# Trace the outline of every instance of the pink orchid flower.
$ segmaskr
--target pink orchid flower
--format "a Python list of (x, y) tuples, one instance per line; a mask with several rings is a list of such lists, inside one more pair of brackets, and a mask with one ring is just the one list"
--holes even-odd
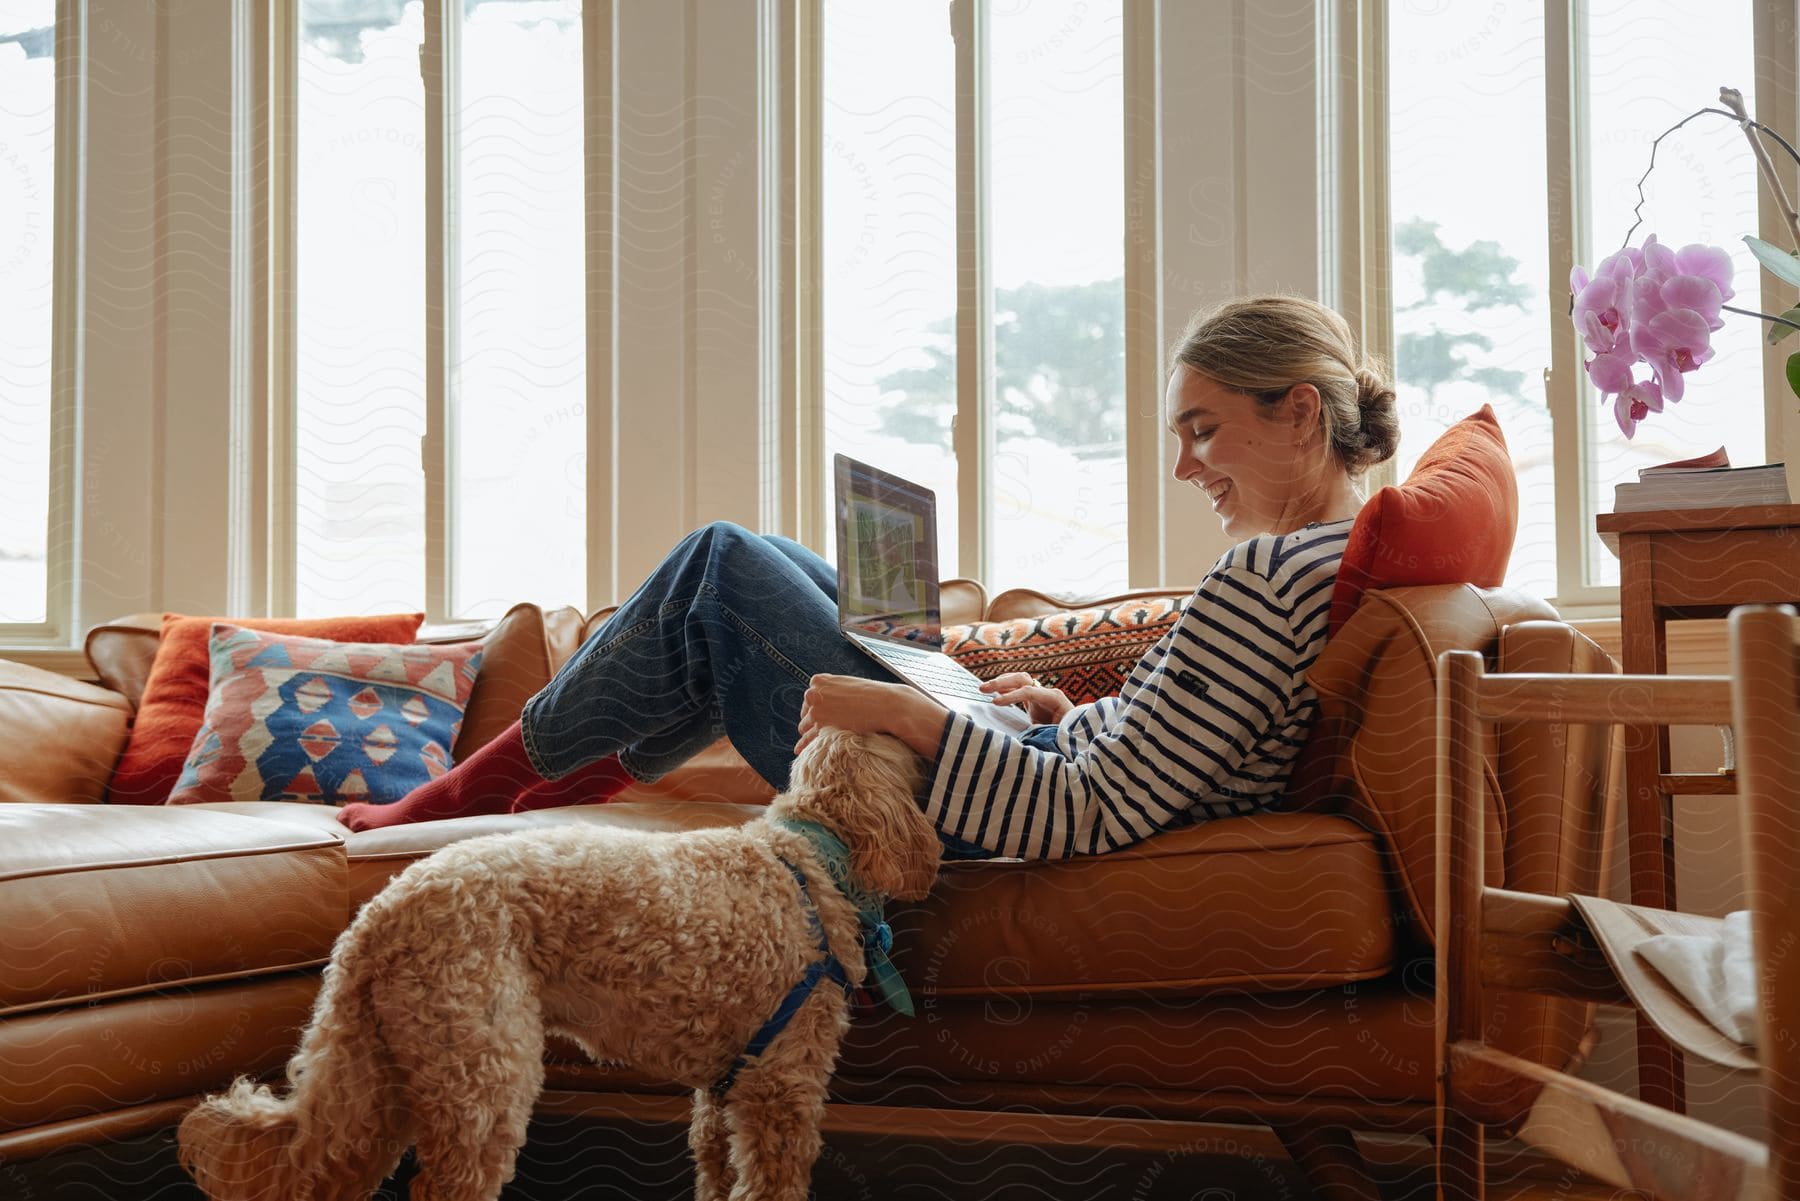
[(1574, 303), (1573, 319), (1589, 350), (1601, 354), (1612, 351), (1621, 339), (1621, 332), (1628, 336), (1629, 331), (1625, 316), (1619, 308), (1620, 294), (1619, 281), (1610, 275), (1601, 275), (1589, 280), (1578, 266), (1571, 282), (1576, 292)]
[(1683, 374), (1697, 369), (1713, 356), (1708, 323), (1700, 314), (1689, 310), (1671, 308), (1657, 314), (1647, 323), (1634, 329), (1632, 335), (1632, 347), (1650, 367), (1661, 389), (1663, 398), (1670, 402), (1679, 402), (1684, 394)]
[[(1714, 355), (1709, 335), (1722, 327), (1722, 306), (1735, 295), (1731, 287), (1732, 264), (1727, 251), (1695, 243), (1674, 251), (1651, 234), (1640, 248), (1626, 247), (1601, 261), (1592, 276), (1578, 266), (1571, 272), (1572, 321), (1593, 356), (1584, 366), (1603, 403), (1611, 402), (1621, 429), (1629, 439), (1645, 416), (1683, 398), (1686, 374), (1699, 368)], [(1650, 379), (1639, 381), (1634, 370), (1640, 361), (1649, 367)]]
[(1637, 425), (1651, 412), (1660, 412), (1663, 408), (1663, 397), (1657, 382), (1653, 379), (1646, 381), (1634, 381), (1614, 398), (1614, 409), (1616, 421), (1627, 438), (1634, 436)]

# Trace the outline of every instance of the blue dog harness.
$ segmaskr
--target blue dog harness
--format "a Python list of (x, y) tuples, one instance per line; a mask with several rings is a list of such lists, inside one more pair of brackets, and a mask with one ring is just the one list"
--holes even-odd
[[(915, 1011), (903, 981), (887, 956), (892, 944), (891, 931), (883, 918), (882, 897), (859, 886), (851, 873), (847, 848), (833, 833), (817, 823), (789, 818), (772, 818), (770, 823), (807, 837), (819, 861), (843, 895), (856, 907), (867, 969), (866, 984), (899, 1013), (912, 1017)], [(710, 1089), (714, 1097), (723, 1098), (733, 1085), (739, 1072), (752, 1060), (760, 1056), (788, 1024), (822, 979), (829, 979), (849, 993), (853, 991), (845, 967), (831, 949), (802, 870), (784, 857), (781, 861), (795, 878), (810, 927), (823, 958), (810, 962), (801, 978), (787, 993), (772, 1016), (753, 1034), (748, 1045)]]

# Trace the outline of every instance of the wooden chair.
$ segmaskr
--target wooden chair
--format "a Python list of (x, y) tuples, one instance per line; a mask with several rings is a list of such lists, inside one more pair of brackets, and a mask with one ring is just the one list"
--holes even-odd
[[(1438, 1194), (1449, 1200), (1484, 1196), (1484, 1137), (1491, 1126), (1609, 1184), (1668, 1201), (1800, 1200), (1800, 659), (1794, 608), (1746, 605), (1730, 614), (1731, 677), (1486, 675), (1479, 654), (1448, 651), (1439, 660), (1438, 787), (1438, 1018), (1439, 1042)], [(1748, 896), (1757, 955), (1761, 1036), (1757, 1058), (1767, 1117), (1766, 1145), (1504, 1053), (1484, 1042), (1483, 1012), (1491, 993), (1518, 991), (1638, 1008), (1574, 900), (1498, 889), (1483, 884), (1483, 722), (1520, 720), (1572, 723), (1736, 726)], [(1652, 927), (1661, 911), (1637, 910), (1634, 915)]]

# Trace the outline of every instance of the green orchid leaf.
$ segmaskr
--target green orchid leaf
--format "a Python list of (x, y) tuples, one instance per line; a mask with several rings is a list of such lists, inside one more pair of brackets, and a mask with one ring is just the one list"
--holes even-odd
[(1786, 362), (1785, 372), (1790, 388), (1796, 396), (1800, 398), (1800, 351), (1789, 356)]
[[(1774, 345), (1800, 330), (1795, 326), (1800, 326), (1800, 304), (1780, 314), (1780, 321), (1771, 322), (1766, 337), (1768, 345)], [(1781, 321), (1795, 323), (1782, 325)]]
[(1746, 235), (1743, 240), (1760, 263), (1773, 274), (1787, 283), (1800, 286), (1800, 260), (1791, 253), (1758, 237)]

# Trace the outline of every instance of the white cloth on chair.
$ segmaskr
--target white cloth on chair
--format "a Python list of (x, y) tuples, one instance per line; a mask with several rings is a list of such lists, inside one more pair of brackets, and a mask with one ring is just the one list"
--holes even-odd
[(1636, 950), (1715, 1028), (1738, 1043), (1754, 1047), (1758, 1041), (1758, 1007), (1751, 939), (1751, 912), (1744, 910), (1726, 915), (1718, 937), (1667, 934), (1650, 937), (1637, 944)]

